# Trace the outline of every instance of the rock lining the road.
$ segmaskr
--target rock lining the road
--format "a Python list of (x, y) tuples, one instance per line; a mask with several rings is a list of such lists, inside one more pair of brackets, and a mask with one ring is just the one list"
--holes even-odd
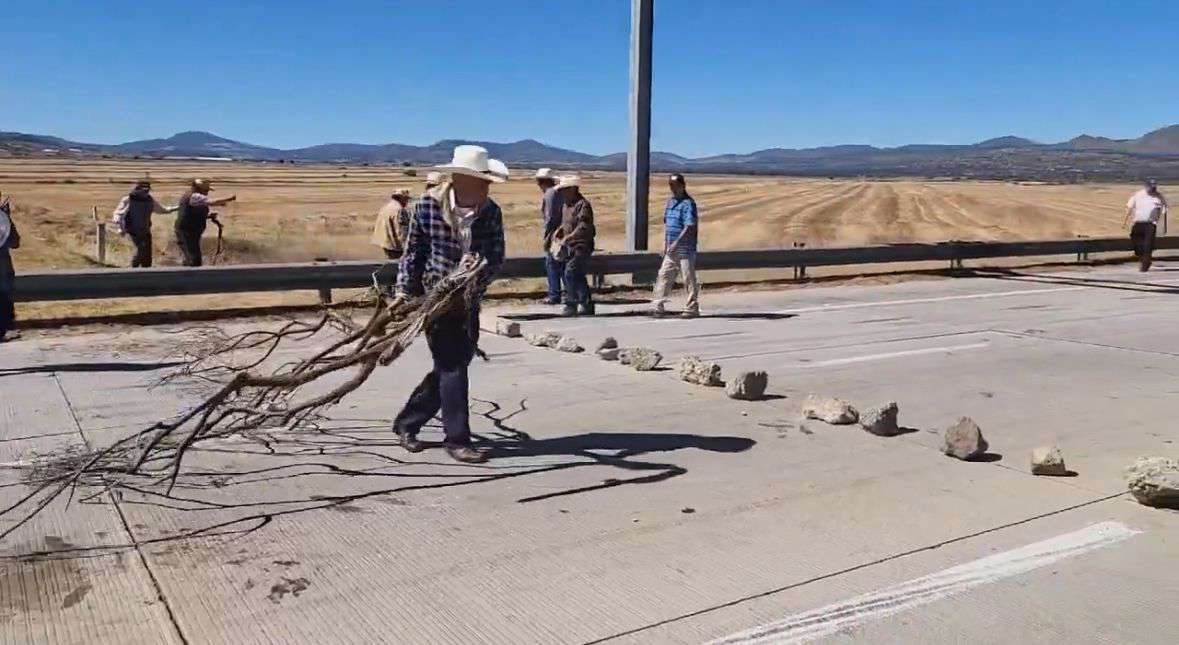
[(496, 318), (496, 333), (499, 335), (511, 338), (521, 337), (521, 326), (519, 322), (507, 320), (503, 318)]
[(573, 338), (569, 336), (562, 336), (558, 341), (554, 347), (558, 351), (570, 353), (579, 353), (584, 351), (584, 348)]
[(752, 401), (762, 399), (768, 386), (768, 374), (763, 371), (748, 371), (740, 373), (726, 384), (726, 394), (729, 398)]
[(1163, 457), (1139, 457), (1126, 471), (1126, 480), (1129, 490), (1138, 502), (1144, 505), (1162, 508), (1179, 509), (1179, 460)]
[(616, 349), (620, 347), (617, 341), (614, 337), (607, 337), (601, 341), (595, 350), (596, 352), (600, 352), (604, 350)]
[(805, 399), (801, 409), (804, 418), (820, 420), (833, 425), (847, 425), (856, 423), (859, 418), (859, 413), (851, 404), (841, 399), (810, 394)]
[(600, 358), (605, 361), (618, 361), (620, 354), (623, 351), (619, 348), (612, 348), (608, 349), (601, 349), (596, 352), (599, 357)]
[(1066, 476), (1070, 474), (1066, 467), (1062, 453), (1058, 446), (1044, 446), (1033, 449), (1030, 462), (1032, 474), (1047, 476)]
[(894, 400), (883, 405), (868, 409), (860, 415), (859, 423), (864, 430), (874, 435), (889, 437), (899, 435), (901, 431), (898, 425), (899, 406)]
[(554, 348), (561, 339), (561, 335), (552, 331), (545, 331), (540, 333), (528, 333), (524, 334), (524, 338), (531, 346)]
[(637, 371), (652, 371), (657, 367), (663, 358), (662, 354), (655, 350), (647, 348), (634, 348), (629, 350), (628, 359), (630, 366)]
[(943, 453), (961, 460), (969, 460), (976, 459), (984, 454), (989, 447), (978, 425), (968, 417), (961, 417), (956, 423), (945, 431)]
[(678, 366), (678, 373), (681, 380), (703, 386), (716, 387), (724, 385), (721, 375), (721, 368), (718, 364), (704, 361), (696, 356), (686, 356), (680, 359)]

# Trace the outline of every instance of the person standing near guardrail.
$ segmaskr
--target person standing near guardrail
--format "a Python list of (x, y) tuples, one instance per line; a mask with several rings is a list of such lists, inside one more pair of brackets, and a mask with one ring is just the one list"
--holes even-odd
[[(547, 280), (547, 291), (546, 304), (554, 305), (562, 303), (562, 285), (566, 267), (564, 262), (553, 257), (550, 247), (552, 237), (562, 224), (564, 203), (560, 192), (556, 189), (557, 177), (550, 168), (541, 168), (536, 171), (534, 178), (541, 193), (540, 211), (542, 223), (542, 242)], [(567, 283), (564, 289), (568, 289)]]
[(409, 211), (407, 207), (409, 203), (410, 194), (408, 189), (400, 189), (392, 193), (389, 202), (379, 209), (370, 241), (375, 245), (381, 248), (387, 259), (397, 259), (401, 257), (404, 249), (404, 241), (407, 235), (409, 226)]
[(558, 254), (564, 263), (565, 303), (563, 315), (568, 317), (580, 315), (594, 315), (594, 306), (587, 276), (589, 262), (593, 252), (596, 234), (592, 205), (580, 191), (580, 179), (576, 175), (561, 176), (553, 190), (560, 195), (560, 200), (563, 205), (561, 225), (553, 235), (554, 242), (562, 245)]
[(423, 426), (441, 412), (445, 447), (451, 458), (464, 463), (486, 462), (486, 454), (472, 447), (469, 420), (469, 365), (477, 350), (479, 331), (479, 304), (495, 273), (503, 263), (505, 242), (501, 208), (489, 197), (490, 184), (506, 182), (507, 166), (488, 158), (487, 150), (479, 146), (461, 145), (455, 148), (452, 161), (439, 169), (450, 173), (450, 181), (425, 194), (414, 203), (410, 228), (396, 281), (396, 299), (420, 297), (458, 266), (466, 254), (477, 254), (486, 260), (487, 266), (469, 300), (470, 310), (453, 313), (435, 321), (425, 332), (433, 363), (432, 370), (424, 377), (393, 422), (393, 429), (403, 447), (410, 452), (420, 452), (424, 446), (417, 436)]
[(1157, 183), (1154, 179), (1149, 179), (1144, 182), (1144, 187), (1133, 195), (1128, 201), (1123, 226), (1132, 219), (1133, 223), (1130, 229), (1130, 236), (1133, 243), (1135, 256), (1139, 259), (1141, 272), (1148, 271), (1152, 263), (1152, 257), (1159, 220), (1163, 221), (1163, 233), (1166, 234), (1166, 218), (1168, 210), (1168, 204), (1158, 188)]
[(182, 262), (183, 266), (198, 267), (203, 265), (201, 239), (211, 215), (209, 208), (227, 204), (236, 200), (236, 195), (215, 200), (208, 197), (212, 189), (210, 181), (206, 179), (194, 179), (190, 189), (182, 195), (177, 208), (178, 212), (175, 224), (175, 236), (183, 258)]
[(682, 277), (687, 297), (686, 305), (680, 317), (694, 318), (699, 316), (699, 286), (696, 270), (696, 262), (699, 222), (697, 205), (686, 189), (686, 180), (682, 174), (676, 173), (669, 176), (669, 187), (672, 193), (665, 207), (665, 253), (657, 278), (653, 302), (653, 316), (662, 317), (667, 313), (665, 307), (677, 274)]
[(6, 198), (0, 201), (0, 343), (18, 338), (20, 334), (10, 333), (15, 322), (15, 308), (14, 303), (15, 273), (10, 251), (20, 247), (20, 236), (12, 216), (12, 209), (10, 200)]
[(152, 229), (152, 214), (167, 214), (176, 212), (180, 206), (164, 207), (152, 196), (150, 180), (138, 181), (128, 195), (124, 196), (112, 214), (118, 228), (122, 233), (130, 238), (135, 248), (135, 252), (131, 262), (131, 268), (148, 268), (152, 266), (153, 256)]

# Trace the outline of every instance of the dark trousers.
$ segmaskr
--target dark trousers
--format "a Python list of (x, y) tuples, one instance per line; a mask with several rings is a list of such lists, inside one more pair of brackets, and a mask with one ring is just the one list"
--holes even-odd
[(201, 244), (201, 238), (203, 234), (204, 230), (199, 230), (175, 228), (176, 240), (182, 256), (182, 263), (184, 266), (197, 267), (202, 266), (203, 262)]
[(469, 419), (469, 365), (473, 357), (476, 342), (468, 331), (468, 323), (464, 314), (441, 319), (425, 334), (433, 359), (433, 368), (421, 381), (393, 423), (393, 430), (416, 436), (422, 427), (441, 411), (446, 444), (463, 445), (471, 443)]
[(386, 258), (390, 260), (394, 260), (398, 259), (402, 257), (402, 251), (398, 250), (386, 249), (382, 248)]
[(151, 231), (145, 232), (129, 232), (129, 236), (135, 248), (135, 252), (131, 264), (131, 268), (147, 268), (152, 266), (153, 254), (153, 245)]
[(571, 305), (588, 305), (591, 301), (591, 292), (588, 282), (587, 273), (590, 257), (590, 253), (574, 253), (565, 263), (564, 277), (566, 290), (565, 303)]
[(1141, 270), (1145, 271), (1149, 269), (1151, 265), (1156, 233), (1157, 228), (1155, 224), (1147, 222), (1137, 222), (1132, 225), (1130, 236), (1133, 243), (1135, 255), (1139, 258)]
[[(548, 299), (554, 301), (560, 301), (562, 297), (562, 283), (566, 269), (566, 262), (557, 261), (550, 255), (546, 253), (545, 258), (546, 269), (548, 284)], [(568, 289), (567, 282), (564, 288)]]
[(15, 323), (15, 309), (13, 295), (10, 291), (0, 288), (0, 339), (13, 328)]

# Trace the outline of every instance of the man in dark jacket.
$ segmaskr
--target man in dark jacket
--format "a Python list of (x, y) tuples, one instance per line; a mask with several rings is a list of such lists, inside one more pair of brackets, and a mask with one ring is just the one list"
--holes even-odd
[(15, 273), (9, 250), (19, 248), (20, 244), (20, 236), (11, 215), (11, 206), (9, 200), (5, 199), (0, 202), (0, 342), (17, 338), (19, 334), (8, 334), (15, 322), (14, 291)]
[(562, 176), (555, 188), (560, 194), (563, 205), (561, 226), (558, 235), (563, 241), (566, 256), (564, 277), (566, 287), (565, 306), (563, 312), (564, 316), (594, 315), (594, 307), (587, 277), (588, 265), (594, 249), (596, 231), (594, 223), (592, 206), (579, 189), (580, 181), (578, 176)]
[(562, 303), (562, 284), (565, 268), (565, 262), (552, 256), (549, 245), (553, 235), (561, 225), (563, 209), (560, 193), (555, 189), (557, 177), (550, 168), (541, 168), (535, 173), (534, 178), (542, 195), (540, 206), (542, 225), (542, 248), (545, 258), (548, 292), (544, 303), (554, 305)]
[(176, 212), (180, 207), (163, 207), (151, 194), (151, 185), (149, 181), (138, 181), (129, 194), (123, 197), (115, 211), (116, 216), (122, 224), (123, 231), (131, 240), (135, 248), (135, 253), (131, 263), (132, 268), (147, 268), (152, 266), (153, 255), (152, 232), (152, 215), (156, 213), (164, 214)]
[(176, 240), (181, 252), (184, 266), (200, 267), (203, 262), (201, 244), (201, 238), (207, 226), (211, 207), (227, 204), (237, 199), (235, 195), (216, 200), (210, 199), (208, 195), (212, 190), (209, 179), (197, 179), (192, 182), (191, 189), (180, 198), (175, 226)]

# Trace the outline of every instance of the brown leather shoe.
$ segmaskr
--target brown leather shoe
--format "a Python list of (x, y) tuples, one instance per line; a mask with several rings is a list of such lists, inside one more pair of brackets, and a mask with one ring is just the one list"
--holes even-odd
[(445, 447), (448, 454), (456, 461), (463, 463), (475, 464), (487, 462), (488, 458), (484, 452), (477, 450), (469, 445), (447, 444)]
[(396, 434), (400, 444), (407, 452), (414, 453), (423, 452), (424, 446), (420, 440), (415, 436), (397, 429)]

